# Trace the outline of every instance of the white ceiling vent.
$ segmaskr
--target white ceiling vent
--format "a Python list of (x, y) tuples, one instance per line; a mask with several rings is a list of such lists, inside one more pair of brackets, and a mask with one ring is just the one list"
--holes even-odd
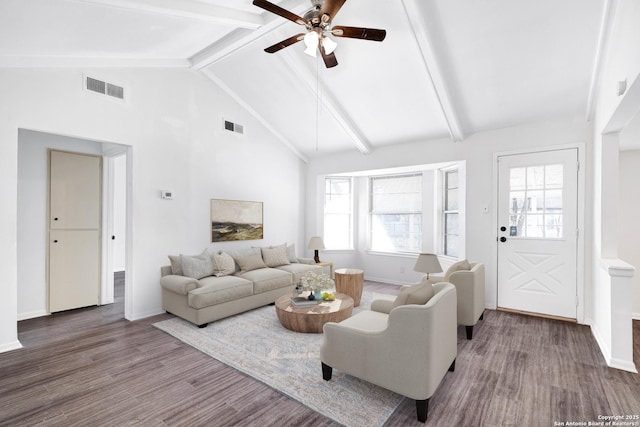
[(91, 77), (85, 76), (84, 79), (84, 86), (86, 90), (97, 93), (105, 95), (122, 100), (124, 100), (124, 88), (115, 84), (107, 82), (97, 79)]
[(240, 134), (244, 133), (243, 129), (243, 125), (231, 122), (227, 120), (223, 120), (223, 125), (224, 129), (228, 131), (233, 132)]

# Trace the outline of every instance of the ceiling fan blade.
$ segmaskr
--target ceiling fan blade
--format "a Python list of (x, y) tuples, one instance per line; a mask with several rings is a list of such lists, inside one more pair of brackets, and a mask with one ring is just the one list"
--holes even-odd
[(266, 0), (253, 0), (253, 5), (257, 6), (291, 21), (301, 25), (306, 25), (307, 21), (303, 18), (299, 16), (294, 13), (280, 7)]
[(274, 53), (282, 49), (300, 41), (304, 39), (305, 33), (301, 33), (281, 41), (271, 46), (264, 49), (265, 52), (270, 53)]
[(386, 36), (386, 31), (381, 29), (377, 29), (357, 27), (338, 26), (334, 26), (331, 31), (331, 34), (338, 37), (343, 37), (367, 40), (378, 41), (383, 41)]
[(325, 14), (329, 15), (329, 21), (333, 20), (333, 19), (338, 12), (346, 1), (347, 0), (326, 0), (320, 11), (320, 16), (323, 16)]
[(322, 45), (321, 43), (320, 45), (320, 50), (323, 60), (325, 64), (326, 68), (330, 68), (334, 67), (338, 65), (338, 62), (334, 53), (326, 54), (325, 49)]

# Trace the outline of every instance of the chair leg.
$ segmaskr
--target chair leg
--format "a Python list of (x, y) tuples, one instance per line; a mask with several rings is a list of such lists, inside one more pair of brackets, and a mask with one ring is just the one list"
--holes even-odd
[(455, 364), (456, 360), (454, 359), (452, 363), (448, 369), (449, 372), (454, 372), (455, 370)]
[(429, 399), (424, 399), (426, 400), (416, 400), (416, 405), (417, 417), (418, 421), (425, 423), (427, 419), (428, 413), (428, 405)]
[(332, 367), (325, 364), (326, 363), (321, 362), (322, 367), (322, 371), (323, 379), (327, 381), (329, 381), (332, 377)]
[(473, 326), (466, 326), (466, 335), (468, 340), (471, 340), (473, 335)]

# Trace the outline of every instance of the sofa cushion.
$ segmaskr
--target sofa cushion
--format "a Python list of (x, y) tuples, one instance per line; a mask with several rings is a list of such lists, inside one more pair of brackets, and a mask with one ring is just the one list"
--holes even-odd
[(399, 294), (393, 303), (393, 308), (403, 305), (414, 304), (424, 305), (433, 297), (434, 293), (433, 286), (427, 282), (423, 281), (417, 284), (406, 286), (401, 289)]
[(284, 265), (290, 264), (286, 248), (286, 244), (277, 246), (267, 247), (261, 248), (262, 258), (267, 267), (276, 267)]
[(184, 276), (199, 279), (213, 275), (214, 270), (211, 256), (206, 249), (201, 254), (196, 256), (180, 255), (183, 273)]
[(243, 273), (235, 273), (243, 278), (253, 282), (253, 293), (257, 294), (292, 285), (292, 275), (289, 273), (280, 269), (270, 268), (262, 268)]
[(213, 275), (219, 277), (233, 274), (235, 271), (235, 262), (233, 258), (228, 254), (224, 252), (220, 251), (218, 253), (214, 253), (212, 256), (214, 270)]
[(171, 271), (173, 275), (183, 275), (181, 260), (181, 259), (180, 255), (169, 255), (170, 263), (171, 267)]
[(189, 306), (195, 309), (200, 309), (214, 305), (223, 303), (245, 297), (251, 296), (253, 292), (253, 284), (249, 281), (236, 276), (225, 276), (221, 277), (207, 277), (200, 280), (200, 287), (189, 292), (188, 295), (188, 302)]
[(298, 257), (297, 259), (295, 248), (295, 244), (291, 244), (286, 247), (287, 255), (290, 263), (294, 263), (298, 262)]
[(262, 257), (258, 254), (254, 254), (236, 258), (235, 260), (238, 264), (240, 268), (240, 275), (250, 271), (267, 267), (263, 261)]

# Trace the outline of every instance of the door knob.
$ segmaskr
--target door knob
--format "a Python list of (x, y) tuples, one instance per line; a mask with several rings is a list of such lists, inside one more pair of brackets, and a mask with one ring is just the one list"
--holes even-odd
[(500, 231), (505, 232), (506, 231), (506, 227), (505, 226), (501, 226), (503, 227), (500, 227)]
[(52, 241), (55, 243), (56, 243), (59, 241), (57, 240)]
[(56, 217), (55, 216), (54, 221), (58, 221), (58, 218)]
[(500, 242), (504, 242), (503, 243), (507, 241), (507, 238), (503, 236), (504, 237), (500, 237)]

